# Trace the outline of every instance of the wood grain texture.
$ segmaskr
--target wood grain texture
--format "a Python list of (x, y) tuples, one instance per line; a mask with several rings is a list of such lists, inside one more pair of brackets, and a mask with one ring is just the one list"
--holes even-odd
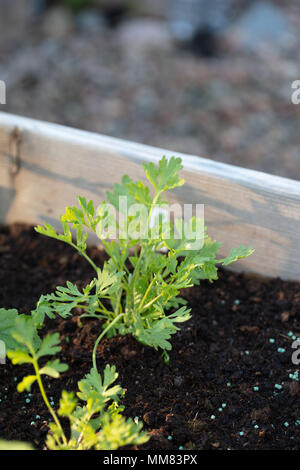
[[(234, 265), (236, 269), (268, 276), (279, 276), (285, 279), (300, 280), (300, 182), (191, 156), (61, 126), (7, 114), (0, 112), (0, 222), (22, 221), (34, 224), (47, 221), (58, 227), (57, 221), (65, 206), (74, 204), (77, 193), (93, 199), (97, 205), (105, 196), (105, 192), (126, 173), (135, 179), (143, 178), (142, 161), (158, 161), (162, 155), (176, 155), (182, 158), (184, 166), (182, 174), (186, 181), (185, 185), (171, 194), (170, 201), (193, 204), (200, 203), (205, 204), (205, 218), (210, 236), (222, 242), (221, 255), (225, 255), (232, 248), (241, 244), (254, 246), (256, 252), (249, 258)], [(15, 176), (10, 173), (13, 160), (10, 142), (11, 133), (16, 127), (20, 130), (22, 140), (20, 148), (21, 165), (20, 170)]]

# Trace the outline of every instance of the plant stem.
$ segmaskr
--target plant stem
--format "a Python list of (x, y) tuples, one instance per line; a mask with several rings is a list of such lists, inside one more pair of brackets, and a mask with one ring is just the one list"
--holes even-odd
[(155, 298), (150, 301), (143, 307), (142, 312), (146, 310), (155, 302), (164, 294), (162, 293), (160, 293), (160, 294), (155, 297)]
[(106, 316), (102, 315), (92, 314), (83, 314), (79, 316), (81, 317), (79, 318), (95, 318), (99, 319), (104, 318), (105, 320)]
[(86, 253), (79, 250), (79, 252), (90, 264), (94, 269), (96, 272), (98, 276), (99, 271), (98, 267), (95, 264), (91, 259)]
[(138, 309), (140, 311), (144, 303), (147, 298), (148, 295), (155, 280), (155, 278), (153, 278), (147, 289), (139, 306)]
[(99, 269), (92, 260), (85, 252), (80, 250), (72, 241), (70, 244), (70, 245), (78, 251), (88, 262), (93, 268), (96, 272), (98, 277)]
[(110, 329), (123, 315), (123, 313), (121, 313), (111, 322), (99, 336), (96, 341), (93, 350), (92, 358), (93, 364), (93, 368), (97, 370), (96, 357), (96, 353), (98, 345), (101, 340)]
[[(140, 265), (143, 259), (145, 250), (145, 245), (141, 246), (140, 254), (133, 272), (132, 282), (132, 286), (131, 290), (132, 294), (132, 306), (134, 310), (135, 308), (134, 300), (135, 288), (136, 280), (139, 273)], [(152, 201), (148, 215), (147, 220), (147, 231), (148, 231), (150, 223), (153, 207), (157, 202), (162, 191), (158, 191)]]
[(101, 308), (95, 310), (101, 312), (105, 314), (107, 315), (105, 316), (108, 316), (112, 314), (112, 312), (107, 309), (101, 301), (99, 297), (98, 296), (98, 301)]
[(67, 445), (67, 440), (59, 420), (56, 414), (50, 404), (44, 388), (36, 359), (34, 357), (33, 363), (40, 391), (43, 399), (46, 405), (56, 424), (61, 433), (62, 439), (65, 445)]

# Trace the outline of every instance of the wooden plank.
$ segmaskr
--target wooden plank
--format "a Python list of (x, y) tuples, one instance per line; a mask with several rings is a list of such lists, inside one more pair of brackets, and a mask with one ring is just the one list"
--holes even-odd
[[(6, 198), (0, 191), (1, 201), (0, 221), (5, 222), (23, 221), (34, 224), (47, 221), (57, 226), (57, 220), (66, 205), (72, 205), (78, 193), (94, 200), (97, 205), (104, 197), (105, 192), (126, 173), (135, 179), (143, 178), (141, 163), (145, 161), (158, 161), (162, 155), (176, 155), (182, 157), (184, 166), (183, 176), (186, 180), (185, 186), (175, 191), (169, 200), (192, 204), (204, 202), (206, 223), (211, 236), (223, 243), (221, 251), (222, 255), (241, 243), (254, 246), (256, 251), (252, 257), (235, 265), (235, 269), (243, 270), (265, 276), (280, 276), (285, 279), (300, 280), (300, 182), (187, 155), (87, 132), (7, 114), (0, 112), (0, 187), (6, 188)], [(16, 127), (20, 130), (22, 139), (20, 150), (21, 164), (19, 173), (12, 177), (9, 172), (13, 159), (9, 145), (11, 133)]]

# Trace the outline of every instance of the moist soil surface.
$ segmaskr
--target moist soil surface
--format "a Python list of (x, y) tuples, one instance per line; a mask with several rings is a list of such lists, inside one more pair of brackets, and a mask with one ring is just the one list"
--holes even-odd
[[(289, 376), (298, 370), (292, 362), (292, 333), (300, 336), (300, 285), (278, 279), (264, 281), (221, 270), (216, 283), (201, 282), (201, 286), (186, 290), (183, 294), (192, 308), (193, 316), (173, 338), (169, 366), (165, 365), (160, 353), (138, 343), (128, 336), (103, 339), (97, 351), (98, 366), (100, 371), (107, 363), (115, 365), (119, 374), (119, 382), (126, 391), (124, 402), (126, 415), (143, 420), (145, 429), (149, 431), (152, 440), (139, 448), (177, 450), (181, 445), (185, 449), (298, 449), (300, 443), (299, 382)], [(69, 280), (81, 288), (92, 279), (93, 273), (89, 265), (68, 246), (35, 233), (32, 227), (16, 224), (0, 228), (0, 307), (17, 308), (23, 314), (33, 309), (40, 295), (48, 293)], [(34, 384), (31, 395), (17, 392), (16, 385), (31, 368), (1, 364), (0, 387), (0, 437), (9, 440), (29, 441), (37, 448), (43, 449), (48, 429), (49, 415)], [(77, 382), (90, 370), (92, 348), (101, 329), (98, 320), (84, 319), (79, 324), (79, 311), (68, 319), (47, 320), (43, 333), (59, 331), (62, 345), (61, 359), (69, 364), (69, 369), (59, 380), (45, 379), (47, 393), (57, 407), (62, 389), (77, 391)], [(89, 254), (95, 262), (101, 265), (106, 256), (100, 248), (89, 248)]]

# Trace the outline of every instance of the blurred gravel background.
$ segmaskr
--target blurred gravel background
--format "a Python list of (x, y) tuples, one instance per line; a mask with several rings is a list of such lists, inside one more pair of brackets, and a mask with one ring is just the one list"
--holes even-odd
[(291, 103), (291, 83), (300, 77), (300, 5), (295, 1), (259, 2), (238, 2), (239, 8), (232, 9), (228, 23), (222, 32), (212, 38), (202, 34), (186, 45), (175, 39), (164, 8), (157, 1), (157, 8), (151, 11), (151, 3), (128, 8), (120, 0), (109, 10), (87, 1), (84, 9), (69, 8), (67, 4), (75, 5), (77, 1), (53, 2), (33, 0), (0, 0), (0, 79), (7, 83), (7, 105), (0, 105), (0, 110), (54, 122), (148, 144), (172, 149), (293, 178), (300, 179), (300, 107)]

